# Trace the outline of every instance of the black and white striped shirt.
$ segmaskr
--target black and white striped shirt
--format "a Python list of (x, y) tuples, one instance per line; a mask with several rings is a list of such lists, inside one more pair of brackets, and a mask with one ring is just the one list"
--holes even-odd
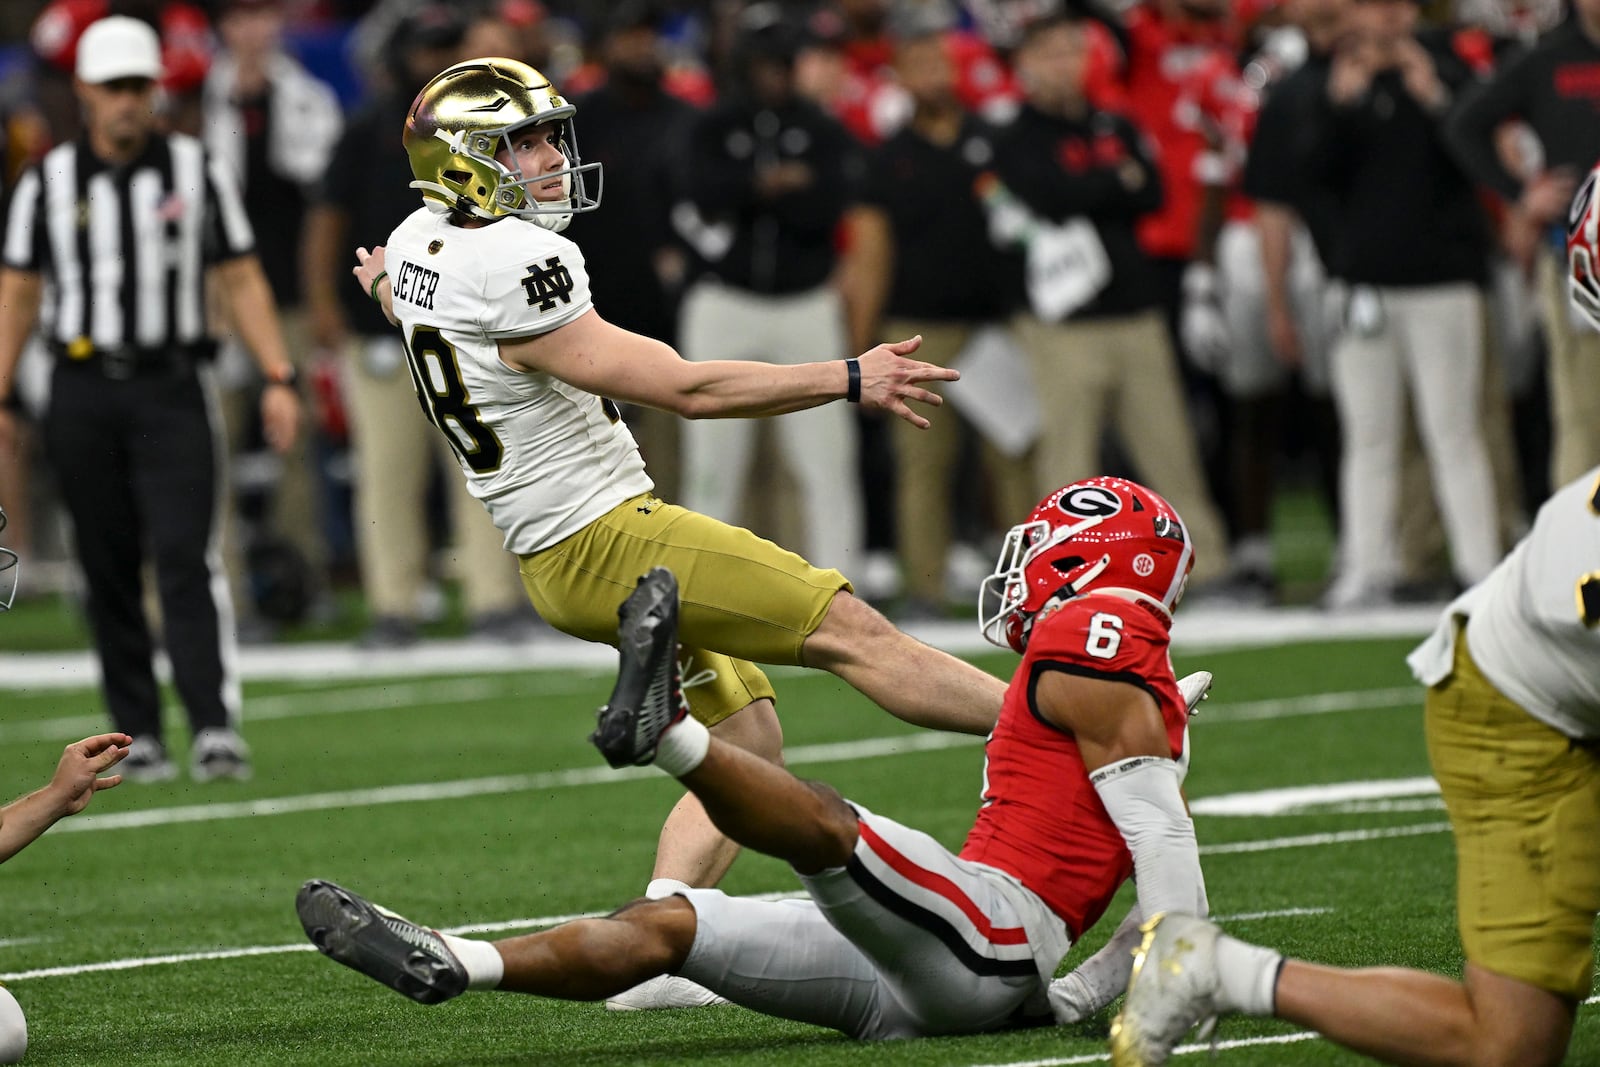
[(205, 298), (205, 267), (254, 251), (254, 236), (234, 179), (192, 136), (153, 134), (139, 158), (120, 167), (96, 158), (85, 138), (58, 146), (19, 178), (6, 217), (2, 262), (10, 269), (43, 273), (48, 281), (40, 331), (54, 350), (78, 358), (115, 350), (161, 351), (210, 345)]

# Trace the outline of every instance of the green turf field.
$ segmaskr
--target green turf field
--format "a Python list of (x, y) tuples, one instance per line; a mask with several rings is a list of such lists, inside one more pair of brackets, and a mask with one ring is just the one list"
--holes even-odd
[[(122, 786), (0, 869), (0, 975), (29, 1013), (32, 1064), (298, 1064), (319, 1065), (500, 1064), (992, 1064), (1100, 1062), (1108, 1016), (1076, 1028), (865, 1047), (824, 1031), (729, 1008), (619, 1016), (598, 1007), (483, 994), (424, 1009), (307, 950), (292, 908), (295, 890), (306, 877), (330, 877), (430, 925), (534, 928), (544, 918), (609, 908), (636, 895), (647, 879), (657, 828), (677, 789), (652, 771), (629, 778), (609, 773), (584, 740), (609, 674), (547, 671), (476, 678), (249, 685), (246, 698), (259, 773), (251, 784)], [(1236, 933), (1336, 964), (1404, 963), (1455, 975), (1461, 963), (1453, 926), (1453, 853), (1448, 833), (1404, 831), (1443, 821), (1433, 798), (1399, 797), (1269, 816), (1197, 816), (1212, 905)], [(1178, 670), (1213, 669), (1218, 683), (1194, 730), (1193, 799), (1260, 790), (1426, 775), (1418, 698), (1401, 659), (1410, 642), (1351, 642), (1178, 658)], [(777, 678), (791, 759), (802, 775), (824, 778), (866, 805), (958, 845), (974, 812), (981, 755), (975, 743), (908, 730), (829, 676), (786, 673)], [(0, 693), (0, 789), (13, 794), (45, 780), (61, 747), (100, 716), (92, 692)], [(1284, 1024), (1234, 1020), (1223, 1024), (1218, 1065), (1357, 1063), (1323, 1041), (1266, 1044), (1254, 1039), (1294, 1032)], [(791, 890), (797, 883), (778, 862), (746, 855), (724, 885), (736, 894)], [(1600, 1063), (1600, 1022), (1584, 1008), (1570, 1063)], [(1015, 659), (998, 655), (979, 662), (1004, 673)]]

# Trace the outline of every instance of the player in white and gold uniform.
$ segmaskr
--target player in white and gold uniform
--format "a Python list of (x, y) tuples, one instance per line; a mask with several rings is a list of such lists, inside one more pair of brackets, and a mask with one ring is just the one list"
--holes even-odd
[[(730, 741), (777, 760), (782, 742), (767, 678), (751, 661), (812, 666), (832, 671), (903, 720), (984, 735), (998, 718), (1003, 682), (908, 637), (852, 594), (848, 581), (752, 534), (657, 499), (636, 446), (610, 398), (655, 407), (693, 418), (770, 416), (847, 398), (927, 426), (906, 402), (940, 403), (921, 383), (956, 378), (953, 372), (908, 358), (919, 339), (879, 346), (855, 360), (779, 365), (740, 361), (685, 362), (671, 347), (610, 325), (593, 308), (582, 252), (559, 232), (576, 212), (593, 209), (598, 165), (579, 162), (571, 107), (537, 70), (507, 59), (483, 59), (455, 65), (425, 85), (408, 114), (405, 142), (425, 205), (396, 228), (386, 248), (358, 252), (357, 279), (400, 326), (424, 413), (452, 442), (472, 493), (483, 502), (521, 562), (522, 580), (537, 611), (555, 627), (580, 637), (615, 644), (616, 610), (646, 570), (664, 565), (680, 576), (683, 600), (680, 628), (691, 712)], [(664, 826), (651, 893), (717, 882), (737, 851), (687, 795)]]
[(1113, 1027), (1113, 1064), (1164, 1064), (1171, 1048), (1195, 1022), (1223, 1011), (1272, 1015), (1307, 1026), (1377, 1060), (1398, 1064), (1554, 1066), (1565, 1057), (1577, 1007), (1590, 993), (1594, 971), (1593, 932), (1600, 909), (1600, 467), (1553, 494), (1540, 510), (1531, 531), (1489, 575), (1449, 606), (1434, 633), (1408, 659), (1416, 677), (1427, 686), (1425, 713), (1430, 761), (1449, 812), (1457, 846), (1459, 927), (1467, 961), (1464, 982), (1401, 969), (1349, 971), (1306, 963), (1221, 935), (1214, 925), (1185, 915), (1168, 916), (1149, 928), (1122, 1013)]

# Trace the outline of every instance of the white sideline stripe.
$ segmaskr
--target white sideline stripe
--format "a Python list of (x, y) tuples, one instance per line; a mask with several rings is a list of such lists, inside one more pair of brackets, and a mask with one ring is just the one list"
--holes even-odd
[[(1200, 1052), (1221, 1051), (1251, 1047), (1290, 1044), (1321, 1038), (1320, 1034), (1307, 1031), (1301, 1031), (1290, 1034), (1220, 1041), (1213, 1045), (1209, 1042), (1182, 1046), (1172, 1050), (1173, 1055), (1186, 1055)], [(1110, 1058), (1109, 1053), (1093, 1053), (1066, 1057), (1040, 1059), (1021, 1061), (1005, 1061), (997, 1063), (980, 1065), (975, 1067), (1064, 1067), (1107, 1062)]]
[[(241, 649), (240, 672), (245, 680), (279, 679), (363, 679), (378, 675), (488, 674), (544, 668), (615, 668), (615, 652), (610, 647), (553, 633), (512, 647), (496, 642), (473, 640), (434, 640), (406, 650), (362, 650), (349, 643), (314, 643)], [(1398, 637), (1422, 637), (1431, 632), (1444, 605), (1420, 605), (1375, 611), (1329, 614), (1310, 608), (1248, 609), (1209, 608), (1198, 603), (1176, 616), (1172, 643), (1179, 652), (1245, 649), (1301, 642)], [(94, 687), (99, 681), (98, 663), (90, 651), (0, 654), (0, 690), (33, 690)], [(926, 643), (958, 655), (992, 650), (969, 620), (907, 625), (906, 631)], [(157, 662), (163, 679), (171, 675), (163, 656)]]
[[(213, 803), (81, 816), (56, 824), (52, 833), (85, 832), (250, 818), (342, 808), (440, 800), (589, 785), (660, 776), (661, 772), (647, 766), (614, 770), (604, 766), (561, 771), (499, 776), (431, 783), (422, 783), (224, 803)], [(926, 732), (858, 741), (801, 746), (786, 751), (786, 761), (793, 765), (841, 762), (900, 754), (980, 745), (982, 738), (959, 734)]]
[(1310, 807), (1356, 801), (1387, 800), (1404, 797), (1435, 796), (1439, 793), (1438, 783), (1430, 776), (1394, 779), (1355, 781), (1222, 794), (1192, 800), (1190, 807), (1192, 814), (1215, 816), (1262, 816), (1294, 813)]

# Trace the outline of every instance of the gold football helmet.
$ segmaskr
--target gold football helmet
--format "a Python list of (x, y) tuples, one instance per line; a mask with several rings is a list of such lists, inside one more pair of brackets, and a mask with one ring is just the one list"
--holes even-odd
[[(434, 76), (419, 92), (408, 113), (403, 141), (416, 179), (410, 186), (422, 191), (425, 204), (439, 211), (456, 210), (485, 220), (514, 215), (556, 232), (565, 228), (575, 213), (592, 210), (600, 204), (600, 163), (582, 164), (577, 150), (573, 120), (576, 109), (560, 95), (544, 75), (527, 64), (504, 58), (482, 58), (459, 63)], [(502, 145), (509, 149), (512, 136), (530, 125), (560, 124), (559, 145), (568, 163), (564, 170), (550, 174), (523, 174), (513, 151), (509, 170), (494, 157)], [(538, 201), (527, 187), (561, 177), (568, 196), (559, 201)], [(593, 196), (585, 178), (593, 177)]]

